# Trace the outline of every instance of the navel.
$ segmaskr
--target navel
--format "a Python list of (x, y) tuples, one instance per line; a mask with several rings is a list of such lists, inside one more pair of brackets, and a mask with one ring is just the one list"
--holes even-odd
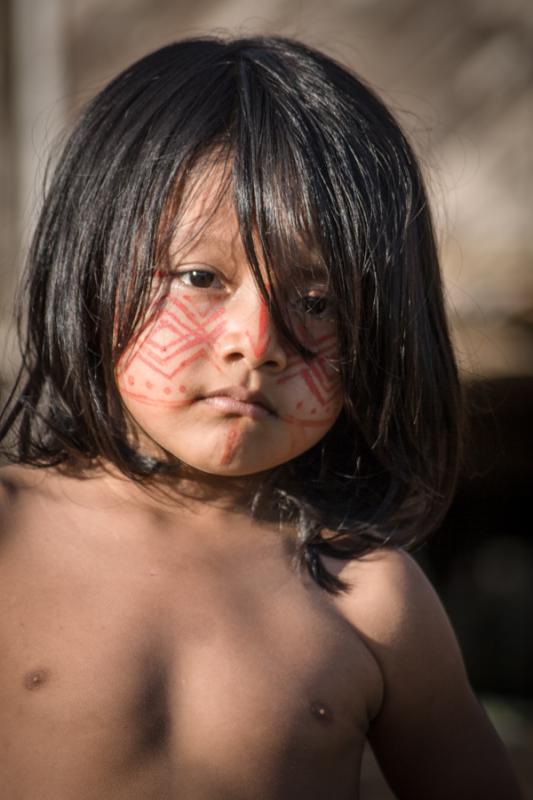
[(24, 687), (29, 691), (37, 690), (49, 681), (50, 677), (50, 673), (48, 669), (40, 668), (29, 671), (25, 674), (23, 680)]

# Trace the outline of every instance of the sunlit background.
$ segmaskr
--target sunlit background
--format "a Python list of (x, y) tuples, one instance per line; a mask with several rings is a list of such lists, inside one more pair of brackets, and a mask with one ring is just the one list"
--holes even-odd
[[(98, 0), (0, 0), (0, 388), (6, 391), (18, 363), (12, 323), (14, 288), (39, 204), (46, 161), (83, 104), (119, 70), (148, 51), (177, 38), (211, 32), (276, 33), (298, 37), (353, 67), (379, 91), (408, 131), (425, 169), (436, 213), (448, 301), (457, 351), (473, 414), (465, 467), (455, 502), (441, 531), (419, 557), (443, 597), (461, 642), (471, 679), (511, 752), (527, 792), (533, 797), (533, 746), (533, 8), (532, 0), (270, 0)], [(391, 797), (370, 760), (364, 777), (363, 800), (384, 800)]]

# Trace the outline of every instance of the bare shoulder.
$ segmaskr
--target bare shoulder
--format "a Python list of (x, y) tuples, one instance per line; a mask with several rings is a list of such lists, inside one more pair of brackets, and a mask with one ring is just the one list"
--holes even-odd
[(400, 712), (409, 710), (432, 698), (439, 692), (449, 693), (454, 689), (458, 703), (470, 702), (472, 695), (458, 642), (445, 610), (435, 590), (415, 560), (402, 550), (383, 549), (346, 564), (339, 574), (351, 587), (338, 600), (339, 607), (349, 621), (358, 631), (375, 657), (382, 671), (386, 699), (382, 708), (383, 713), (395, 706)]
[(33, 479), (33, 471), (20, 465), (5, 465), (0, 468), (0, 543), (3, 554), (10, 539), (13, 531), (16, 526), (16, 521), (23, 506), (31, 503)]
[(15, 496), (19, 491), (36, 486), (39, 482), (43, 471), (32, 467), (20, 464), (4, 464), (0, 469), (0, 491), (3, 499), (10, 496)]
[(35, 485), (36, 477), (36, 473), (31, 469), (21, 465), (9, 465), (0, 466), (0, 520), (4, 521), (10, 510), (25, 497), (29, 499), (30, 495), (28, 491)]
[(392, 549), (381, 549), (356, 560), (346, 562), (337, 573), (350, 587), (348, 591), (339, 597), (338, 602), (340, 608), (349, 621), (374, 642), (374, 649), (386, 647), (389, 653), (392, 646), (422, 634), (426, 646), (427, 636), (433, 631), (441, 643), (443, 635), (453, 649), (455, 645), (455, 638), (438, 596), (426, 576), (413, 558), (404, 551)]
[[(336, 572), (349, 586), (349, 590), (336, 598), (335, 603), (345, 617), (355, 628), (375, 657), (381, 670), (386, 697), (394, 696), (406, 706), (420, 702), (426, 689), (432, 695), (437, 685), (446, 686), (451, 681), (466, 694), (470, 693), (461, 653), (453, 630), (438, 595), (420, 567), (410, 555), (401, 550), (383, 549), (346, 563)], [(427, 667), (431, 662), (431, 682), (427, 685)]]
[(5, 557), (7, 544), (15, 537), (18, 542), (22, 537), (26, 537), (35, 529), (42, 530), (46, 519), (46, 510), (54, 500), (57, 495), (58, 480), (50, 468), (35, 468), (14, 464), (2, 466), (0, 470), (0, 541), (3, 547), (3, 553)]
[(347, 562), (337, 573), (350, 585), (350, 589), (336, 600), (341, 611), (360, 634), (378, 662), (382, 672), (384, 690), (382, 703), (369, 732), (369, 739), (385, 774), (399, 798), (423, 797), (427, 800), (450, 798), (477, 800), (515, 800), (520, 794), (503, 747), (470, 686), (455, 634), (437, 594), (413, 558), (401, 551), (381, 550), (356, 561)]
[(10, 464), (0, 467), (0, 514), (5, 515), (21, 504), (28, 503), (48, 489), (47, 470), (35, 468), (17, 464)]

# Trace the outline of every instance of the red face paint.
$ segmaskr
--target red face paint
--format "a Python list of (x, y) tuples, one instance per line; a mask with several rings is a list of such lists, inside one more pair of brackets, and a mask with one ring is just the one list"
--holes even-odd
[(239, 432), (237, 428), (233, 428), (228, 432), (223, 453), (219, 465), (224, 466), (230, 463), (231, 461), (239, 441)]
[[(187, 385), (177, 381), (181, 373), (200, 361), (208, 362), (215, 371), (221, 371), (213, 352), (213, 344), (224, 330), (224, 308), (212, 308), (212, 304), (196, 304), (189, 297), (185, 299), (168, 296), (160, 315), (141, 336), (130, 355), (123, 361), (118, 371), (118, 380), (122, 392), (145, 403), (168, 406), (178, 406), (186, 402), (183, 397), (187, 391)], [(151, 375), (150, 379), (142, 381), (138, 379), (139, 372)]]
[[(118, 365), (117, 380), (122, 397), (137, 428), (139, 443), (149, 449), (160, 448), (200, 471), (231, 476), (256, 473), (284, 463), (313, 446), (329, 431), (340, 411), (343, 401), (336, 364), (337, 344), (331, 323), (311, 314), (295, 333), (316, 356), (307, 362), (281, 338), (273, 323), (267, 305), (252, 275), (240, 237), (239, 225), (233, 207), (223, 203), (205, 220), (206, 201), (199, 192), (197, 202), (191, 202), (180, 223), (194, 245), (185, 253), (186, 261), (177, 261), (166, 297), (154, 319), (148, 312), (149, 322)], [(232, 387), (262, 395), (266, 402), (262, 413), (252, 414), (240, 410), (238, 404), (201, 402), (211, 395)], [(195, 237), (196, 226), (204, 233)]]
[[(284, 420), (290, 424), (314, 427), (326, 424), (337, 415), (339, 380), (338, 374), (334, 366), (337, 353), (336, 337), (332, 334), (327, 334), (313, 341), (307, 341), (306, 345), (315, 353), (315, 357), (307, 362), (297, 354), (290, 358), (285, 372), (276, 382), (281, 385), (291, 386), (298, 399), (284, 416)], [(308, 392), (301, 392), (304, 384)]]
[(257, 329), (257, 333), (255, 337), (248, 331), (247, 336), (256, 359), (260, 359), (264, 356), (271, 341), (271, 336), (268, 329), (269, 323), (269, 311), (265, 299), (261, 296), (259, 311)]

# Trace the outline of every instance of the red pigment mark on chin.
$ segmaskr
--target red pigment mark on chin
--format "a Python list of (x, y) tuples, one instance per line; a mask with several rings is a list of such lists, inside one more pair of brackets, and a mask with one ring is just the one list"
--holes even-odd
[(147, 381), (146, 380), (145, 385), (147, 389), (151, 389), (153, 388), (153, 384), (149, 381)]
[(228, 433), (224, 449), (220, 463), (221, 466), (226, 465), (230, 462), (232, 458), (238, 443), (238, 432), (236, 429), (232, 429)]
[(165, 387), (164, 390), (163, 389), (165, 395), (170, 395), (171, 393), (171, 389), (169, 387)]
[(186, 387), (184, 385), (180, 385), (179, 387), (179, 391), (182, 393), (185, 393), (186, 391)]

